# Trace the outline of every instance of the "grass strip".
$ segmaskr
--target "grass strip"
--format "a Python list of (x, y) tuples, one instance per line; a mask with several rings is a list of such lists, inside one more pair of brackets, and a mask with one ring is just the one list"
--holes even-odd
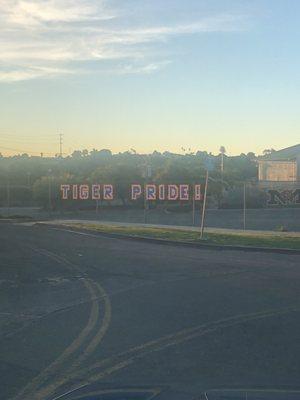
[(240, 234), (234, 233), (205, 233), (204, 240), (200, 241), (199, 232), (185, 230), (148, 227), (141, 227), (92, 224), (81, 224), (79, 223), (70, 225), (73, 227), (92, 230), (105, 233), (115, 233), (129, 236), (153, 238), (176, 241), (193, 242), (204, 242), (208, 244), (223, 245), (248, 246), (251, 247), (262, 247), (300, 250), (300, 237), (286, 236), (288, 235), (281, 236), (277, 234), (273, 236), (272, 235), (258, 234), (257, 235), (244, 233)]

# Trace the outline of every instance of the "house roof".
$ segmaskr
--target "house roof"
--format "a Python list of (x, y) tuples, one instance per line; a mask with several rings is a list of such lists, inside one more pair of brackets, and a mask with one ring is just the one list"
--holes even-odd
[(269, 161), (282, 161), (287, 160), (285, 161), (294, 160), (300, 157), (300, 143), (296, 145), (292, 146), (272, 153), (263, 157), (262, 160)]

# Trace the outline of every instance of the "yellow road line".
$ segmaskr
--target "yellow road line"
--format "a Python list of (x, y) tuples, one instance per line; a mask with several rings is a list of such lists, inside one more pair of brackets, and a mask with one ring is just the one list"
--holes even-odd
[[(131, 389), (124, 389), (120, 388), (122, 389), (111, 389), (95, 391), (90, 392), (85, 394), (85, 396), (89, 396), (110, 395), (119, 394), (123, 395), (125, 393), (129, 394), (129, 395), (133, 393), (138, 394), (142, 392), (145, 393), (149, 393), (149, 398), (148, 396), (146, 400), (150, 400), (158, 396), (159, 392), (160, 394), (162, 390), (161, 388), (146, 389), (140, 388), (142, 389), (135, 389), (137, 388)], [(78, 400), (82, 398), (82, 395), (77, 395), (77, 396), (72, 399), (74, 400)], [(58, 400), (61, 396), (59, 397), (52, 400)]]
[(105, 335), (109, 327), (111, 319), (111, 305), (109, 297), (106, 292), (103, 288), (99, 283), (95, 283), (96, 287), (97, 287), (100, 294), (100, 298), (103, 299), (104, 303), (104, 317), (100, 328), (97, 333), (89, 344), (84, 352), (80, 355), (76, 361), (76, 365), (80, 365), (81, 362), (87, 358), (90, 354), (94, 352), (94, 351), (101, 341)]
[(100, 294), (100, 298), (104, 299), (104, 316), (101, 325), (99, 329), (86, 348), (81, 354), (73, 363), (70, 367), (65, 370), (62, 376), (45, 387), (36, 392), (34, 399), (44, 399), (54, 393), (56, 389), (77, 376), (80, 375), (80, 371), (81, 365), (88, 356), (93, 353), (102, 340), (106, 333), (109, 327), (111, 319), (111, 304), (109, 298), (107, 294), (100, 284), (96, 283), (95, 284)]
[[(35, 393), (39, 386), (41, 385), (50, 378), (55, 375), (56, 372), (63, 363), (77, 351), (94, 328), (97, 322), (99, 313), (99, 307), (97, 294), (92, 284), (87, 279), (83, 279), (83, 282), (90, 295), (92, 305), (88, 321), (86, 325), (80, 333), (68, 347), (63, 352), (58, 358), (47, 367), (27, 385), (14, 397), (14, 400), (23, 400), (27, 397), (32, 400), (39, 397), (35, 397)], [(37, 250), (39, 252), (53, 259), (63, 265), (73, 266), (72, 264), (66, 261), (55, 254), (44, 250), (41, 251)]]
[[(104, 378), (115, 372), (128, 366), (135, 361), (144, 357), (151, 353), (162, 350), (170, 346), (179, 344), (187, 341), (213, 332), (219, 329), (231, 327), (246, 322), (259, 319), (267, 318), (292, 312), (298, 312), (300, 308), (291, 308), (246, 314), (218, 320), (210, 323), (200, 325), (194, 328), (182, 330), (174, 334), (167, 335), (157, 340), (147, 342), (141, 345), (132, 348), (115, 356), (106, 359), (101, 362), (96, 364), (86, 372), (90, 375), (92, 370), (102, 368), (106, 365), (115, 362), (112, 366), (105, 368), (101, 371), (89, 377), (86, 382), (90, 383)], [(122, 359), (118, 362), (118, 358)]]

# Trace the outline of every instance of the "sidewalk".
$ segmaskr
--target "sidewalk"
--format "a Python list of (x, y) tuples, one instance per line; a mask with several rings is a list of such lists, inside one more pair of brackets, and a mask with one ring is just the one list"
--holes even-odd
[[(124, 227), (154, 228), (158, 228), (171, 230), (190, 231), (200, 232), (200, 227), (190, 226), (163, 225), (157, 224), (128, 223), (126, 222), (115, 222), (105, 221), (72, 219), (70, 220), (54, 220), (45, 222), (48, 226), (49, 224), (58, 225), (76, 225), (80, 224), (89, 225), (115, 226)], [(272, 231), (250, 230), (227, 229), (223, 228), (211, 228), (207, 227), (204, 231), (209, 233), (224, 234), (230, 234), (250, 236), (268, 236), (291, 237), (300, 237), (300, 232), (288, 232)]]

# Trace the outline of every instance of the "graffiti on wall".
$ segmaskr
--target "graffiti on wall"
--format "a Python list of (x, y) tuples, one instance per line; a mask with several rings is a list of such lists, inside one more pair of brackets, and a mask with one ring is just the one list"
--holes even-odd
[(269, 206), (282, 205), (286, 205), (300, 204), (300, 189), (291, 189), (281, 190), (269, 189), (267, 193), (268, 195), (267, 205)]

